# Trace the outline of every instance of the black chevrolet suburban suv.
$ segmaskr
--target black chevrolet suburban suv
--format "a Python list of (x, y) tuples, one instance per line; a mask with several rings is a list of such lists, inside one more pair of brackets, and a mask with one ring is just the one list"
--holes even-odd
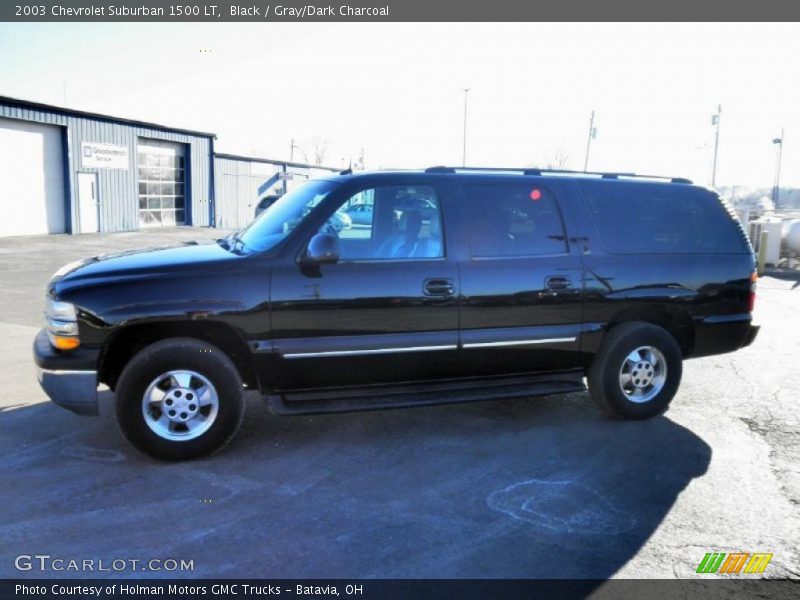
[[(244, 229), (208, 245), (195, 244), (93, 257), (61, 268), (47, 289), (46, 325), (33, 346), (40, 382), (53, 401), (80, 414), (97, 414), (98, 385), (104, 384), (116, 393), (116, 413), (122, 432), (135, 447), (158, 459), (186, 459), (214, 453), (234, 436), (243, 418), (245, 390), (260, 390), (274, 413), (292, 414), (392, 407), (571, 392), (586, 389), (606, 413), (623, 419), (645, 419), (664, 412), (679, 387), (683, 359), (733, 351), (751, 344), (759, 328), (751, 324), (756, 280), (753, 251), (738, 219), (716, 193), (685, 180), (605, 173), (434, 167), (423, 171), (345, 173), (305, 183), (281, 198)], [(371, 206), (372, 220), (343, 229), (332, 226), (338, 213), (363, 204)]]

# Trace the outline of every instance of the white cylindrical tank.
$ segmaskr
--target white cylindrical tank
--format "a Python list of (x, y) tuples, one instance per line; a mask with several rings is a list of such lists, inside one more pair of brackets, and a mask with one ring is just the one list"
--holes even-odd
[(768, 236), (766, 251), (765, 262), (771, 265), (777, 265), (780, 259), (781, 241), (782, 219), (778, 217), (768, 216), (764, 216), (756, 220), (750, 222), (750, 240), (758, 252), (759, 250), (761, 232), (767, 232)]
[(800, 254), (800, 219), (792, 219), (784, 222), (782, 229), (782, 250), (787, 253)]

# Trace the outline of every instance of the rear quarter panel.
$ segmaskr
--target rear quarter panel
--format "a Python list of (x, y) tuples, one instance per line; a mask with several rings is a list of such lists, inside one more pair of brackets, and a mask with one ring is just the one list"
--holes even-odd
[[(686, 353), (687, 357), (730, 351), (740, 347), (745, 330), (751, 320), (748, 311), (751, 275), (755, 265), (755, 259), (745, 238), (741, 253), (613, 254), (605, 248), (580, 190), (576, 184), (576, 193), (583, 200), (573, 204), (575, 222), (584, 243), (582, 257), (584, 269), (584, 321), (596, 324), (596, 333), (584, 335), (582, 352), (595, 353), (602, 342), (604, 332), (615, 322), (633, 319), (639, 314), (660, 314), (665, 319), (686, 319), (691, 325), (691, 346)], [(713, 327), (726, 322), (742, 324), (730, 332), (730, 327)]]

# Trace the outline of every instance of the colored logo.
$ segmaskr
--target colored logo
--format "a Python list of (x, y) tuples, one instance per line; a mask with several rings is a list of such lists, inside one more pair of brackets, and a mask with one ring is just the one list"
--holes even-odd
[(763, 573), (773, 557), (773, 553), (757, 553), (737, 552), (735, 553), (706, 553), (703, 559), (697, 568), (696, 572), (706, 574), (712, 573), (729, 574), (758, 574)]

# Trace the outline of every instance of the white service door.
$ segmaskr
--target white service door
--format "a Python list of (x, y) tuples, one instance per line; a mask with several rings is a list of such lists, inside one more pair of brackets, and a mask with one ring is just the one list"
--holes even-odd
[(0, 236), (6, 236), (57, 233), (65, 233), (65, 181), (63, 173), (62, 129), (55, 126), (10, 119), (0, 119)]
[(78, 193), (79, 199), (80, 233), (94, 233), (99, 231), (98, 213), (99, 211), (99, 202), (97, 186), (97, 173), (78, 173)]

